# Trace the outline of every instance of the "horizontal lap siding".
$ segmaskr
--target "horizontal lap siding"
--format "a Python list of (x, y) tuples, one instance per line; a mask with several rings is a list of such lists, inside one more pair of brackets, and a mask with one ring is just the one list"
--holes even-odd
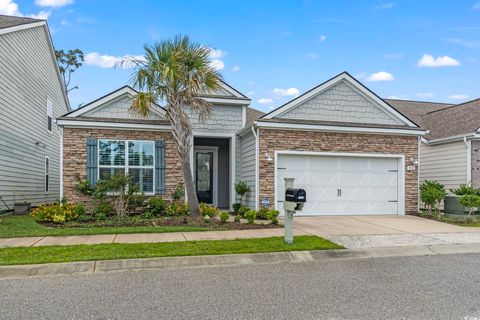
[[(59, 133), (54, 123), (51, 134), (46, 129), (46, 101), (48, 97), (53, 102), (53, 117), (59, 117), (68, 111), (63, 97), (61, 84), (57, 75), (55, 63), (51, 55), (47, 34), (44, 27), (36, 27), (0, 35), (0, 117), (1, 121), (0, 132), (0, 194), (5, 199), (9, 206), (13, 205), (14, 200), (31, 202), (35, 205), (58, 201), (60, 196), (60, 140)], [(50, 158), (50, 191), (46, 195), (44, 191), (44, 160), (46, 154)], [(1, 201), (0, 208), (6, 208)]]
[(467, 148), (464, 142), (456, 142), (430, 146), (422, 143), (420, 149), (420, 180), (434, 180), (444, 184), (447, 190), (458, 187), (459, 184), (467, 183)]
[(243, 204), (251, 208), (255, 208), (255, 200), (256, 164), (256, 151), (255, 136), (251, 132), (242, 137), (241, 150), (242, 150), (241, 157), (241, 180), (246, 182), (250, 187), (251, 191), (247, 193)]

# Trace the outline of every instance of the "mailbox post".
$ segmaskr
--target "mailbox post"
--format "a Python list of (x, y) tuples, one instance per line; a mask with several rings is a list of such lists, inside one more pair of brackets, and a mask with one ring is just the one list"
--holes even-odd
[[(284, 226), (284, 241), (289, 244), (293, 244), (293, 227), (294, 223), (293, 218), (293, 214), (295, 213), (294, 208), (289, 208), (285, 205), (285, 201), (284, 204), (285, 217)], [(293, 188), (294, 184), (294, 178), (284, 178), (285, 191), (285, 193), (288, 188)]]

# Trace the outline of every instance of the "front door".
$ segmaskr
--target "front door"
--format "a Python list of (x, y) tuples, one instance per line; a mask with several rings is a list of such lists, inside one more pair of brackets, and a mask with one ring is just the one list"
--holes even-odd
[(201, 151), (195, 151), (195, 163), (196, 169), (195, 174), (196, 190), (198, 199), (201, 204), (202, 202), (212, 204), (213, 202), (213, 192), (214, 152), (212, 151), (203, 150)]

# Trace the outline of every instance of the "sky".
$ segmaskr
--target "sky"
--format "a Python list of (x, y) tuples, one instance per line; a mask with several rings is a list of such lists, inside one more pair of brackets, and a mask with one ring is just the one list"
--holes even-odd
[(474, 1), (415, 0), (407, 1), (290, 1), (286, 0), (266, 1), (259, 0), (227, 1), (158, 1), (64, 0), (0, 0), (0, 14), (18, 15), (47, 18), (56, 49), (82, 49), (86, 58), (83, 66), (73, 74), (72, 83), (80, 87), (69, 94), (72, 107), (91, 101), (129, 83), (132, 70), (118, 67), (116, 62), (127, 56), (142, 56), (144, 45), (183, 34), (202, 44), (211, 47), (211, 61), (229, 84), (252, 99), (251, 106), (263, 111), (269, 111), (343, 71), (347, 71), (380, 96), (384, 98), (391, 98), (459, 103), (480, 97), (480, 2)]

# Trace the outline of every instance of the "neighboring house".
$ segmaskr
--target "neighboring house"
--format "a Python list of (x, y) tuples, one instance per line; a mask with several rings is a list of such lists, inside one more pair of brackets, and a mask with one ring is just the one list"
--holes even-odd
[[(246, 198), (246, 205), (258, 209), (267, 199), (271, 206), (281, 210), (284, 194), (283, 177), (295, 178), (295, 185), (307, 190), (307, 201), (302, 215), (357, 214), (402, 214), (416, 212), (418, 199), (418, 147), (420, 139), (425, 133), (419, 126), (361, 84), (350, 75), (344, 72), (267, 114), (249, 108), (249, 99), (225, 83), (219, 91), (203, 97), (213, 104), (212, 117), (201, 123), (195, 114), (191, 114), (194, 131), (192, 163), (199, 200), (228, 209), (235, 200), (234, 183), (240, 180), (246, 181), (252, 189)], [(57, 119), (59, 125), (63, 127), (64, 171), (64, 196), (73, 201), (89, 201), (74, 190), (76, 176), (95, 182), (100, 177), (107, 177), (118, 171), (130, 173), (141, 186), (146, 195), (158, 194), (168, 198), (182, 182), (182, 171), (169, 126), (164, 116), (164, 111), (160, 106), (147, 118), (134, 117), (128, 110), (136, 91), (126, 86)]]
[[(60, 141), (60, 133), (54, 119), (69, 111), (69, 105), (57, 64), (51, 38), (46, 21), (28, 18), (0, 15), (0, 117), (1, 121), (0, 132), (0, 195), (9, 207), (13, 207), (14, 202), (29, 202), (35, 205), (59, 201), (60, 197), (60, 164), (61, 160)], [(4, 203), (0, 200), (0, 209), (6, 209)]]
[(451, 104), (397, 100), (386, 100), (400, 111), (429, 131), (422, 141), (420, 148), (420, 180), (435, 180), (445, 185), (447, 191), (457, 187), (461, 184), (471, 184), (476, 188), (480, 187), (480, 134), (479, 130), (480, 124), (480, 99), (455, 105)]

